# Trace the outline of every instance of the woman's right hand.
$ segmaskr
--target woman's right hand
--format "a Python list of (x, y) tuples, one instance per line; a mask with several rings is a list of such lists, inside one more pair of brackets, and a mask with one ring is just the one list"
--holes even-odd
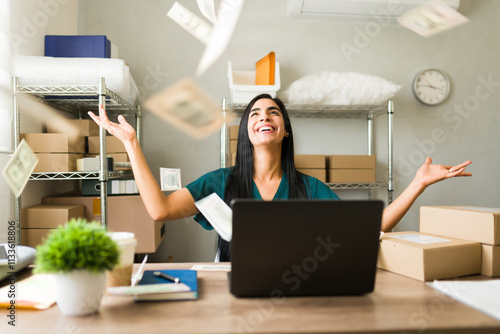
[(88, 112), (88, 115), (100, 126), (107, 130), (110, 134), (114, 136), (120, 140), (124, 143), (130, 142), (136, 139), (136, 132), (134, 128), (128, 123), (122, 115), (118, 116), (118, 123), (111, 122), (108, 117), (101, 104), (99, 107), (101, 117), (97, 116), (91, 111)]

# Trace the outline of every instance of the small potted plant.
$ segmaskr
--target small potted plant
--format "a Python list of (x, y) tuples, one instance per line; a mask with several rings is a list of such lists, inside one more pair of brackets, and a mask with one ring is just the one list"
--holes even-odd
[(55, 278), (57, 304), (63, 314), (68, 315), (85, 315), (94, 313), (98, 311), (106, 282), (106, 271), (112, 269), (119, 261), (119, 250), (116, 243), (97, 222), (89, 222), (83, 218), (77, 218), (69, 221), (65, 226), (61, 226), (50, 233), (42, 245), (37, 247), (35, 273), (53, 273)]

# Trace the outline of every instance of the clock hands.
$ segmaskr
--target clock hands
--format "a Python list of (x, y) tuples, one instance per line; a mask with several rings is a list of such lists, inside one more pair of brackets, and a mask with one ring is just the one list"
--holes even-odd
[(430, 85), (421, 85), (423, 84), (419, 85), (419, 87), (429, 87), (433, 89), (437, 89), (443, 91), (446, 89), (438, 87), (428, 84)]

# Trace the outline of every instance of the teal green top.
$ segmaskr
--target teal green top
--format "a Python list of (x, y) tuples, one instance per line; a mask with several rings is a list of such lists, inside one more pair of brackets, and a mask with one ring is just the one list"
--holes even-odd
[[(215, 192), (221, 199), (224, 199), (224, 194), (227, 181), (232, 172), (233, 167), (223, 168), (208, 173), (187, 185), (186, 187), (193, 197), (195, 202)], [(339, 197), (326, 185), (316, 178), (301, 173), (306, 186), (309, 199), (334, 199), (339, 200)], [(273, 200), (285, 199), (289, 199), (289, 186), (284, 172), (281, 181)], [(193, 217), (205, 229), (209, 230), (214, 229), (201, 213)], [(255, 182), (253, 182), (253, 199), (262, 199)]]

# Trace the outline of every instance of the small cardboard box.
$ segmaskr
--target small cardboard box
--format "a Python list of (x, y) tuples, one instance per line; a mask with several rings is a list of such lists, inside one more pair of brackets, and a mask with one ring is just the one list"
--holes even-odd
[(329, 168), (332, 169), (376, 169), (376, 155), (329, 155)]
[(469, 275), (479, 274), (481, 271), (481, 244), (476, 242), (469, 241), (451, 238), (416, 232), (396, 232), (392, 233), (385, 233), (380, 242), (379, 254), (377, 266), (382, 269), (423, 281), (428, 281), (436, 279), (445, 279)]
[(82, 158), (84, 154), (60, 154), (52, 153), (54, 154), (47, 153), (49, 154), (38, 153), (40, 154), (35, 154), (39, 160), (33, 172), (67, 172), (76, 171), (77, 164), (77, 160)]
[[(107, 198), (108, 202), (108, 231), (121, 231), (134, 233), (137, 240), (137, 244), (135, 252), (139, 254), (146, 253), (154, 253), (157, 249), (164, 237), (165, 229), (165, 223), (161, 221), (154, 221), (149, 215), (139, 195), (128, 195), (124, 196), (110, 196)], [(78, 204), (84, 206), (84, 215), (86, 219), (90, 221), (95, 220), (100, 222), (100, 198), (93, 196), (65, 195), (47, 196), (42, 198), (42, 203), (55, 204)]]
[(240, 126), (236, 125), (234, 126), (230, 126), (229, 129), (229, 139), (238, 139), (239, 127)]
[(35, 153), (85, 153), (85, 141), (83, 136), (73, 136), (63, 133), (25, 133), (20, 135), (20, 140), (24, 139)]
[(326, 183), (326, 170), (324, 169), (302, 168), (300, 169), (296, 169), (300, 172), (307, 175), (314, 177), (318, 179), (324, 183)]
[(500, 245), (500, 209), (496, 208), (489, 208), (466, 206), (422, 206), (420, 209), (420, 231), (423, 232), (475, 241), (492, 245)]
[(55, 229), (43, 228), (38, 229), (25, 228), (21, 228), (21, 245), (23, 245), (33, 247), (37, 247), (37, 246), (42, 244), (49, 233)]
[(84, 208), (83, 205), (50, 204), (41, 204), (21, 209), (21, 226), (24, 228), (56, 228), (59, 226), (64, 225), (72, 218), (83, 217)]
[[(126, 151), (124, 146), (122, 142), (117, 138), (113, 136), (106, 136), (106, 153), (125, 153)], [(100, 150), (99, 136), (88, 136), (88, 148), (89, 154), (99, 154)]]
[[(83, 119), (65, 119), (64, 122), (71, 123), (78, 132), (78, 135), (83, 137), (94, 136), (99, 136), (99, 127), (93, 120)], [(47, 133), (67, 133), (72, 134), (67, 131), (61, 126), (55, 122), (47, 122)]]
[(297, 154), (294, 156), (295, 166), (298, 169), (309, 169), (314, 168), (325, 169), (326, 167), (326, 156), (324, 155), (299, 155)]
[(376, 183), (376, 174), (375, 169), (330, 169), (329, 178), (329, 183)]
[(482, 267), (481, 274), (487, 276), (491, 277), (496, 276), (500, 276), (500, 246), (494, 246), (490, 245), (482, 244)]

